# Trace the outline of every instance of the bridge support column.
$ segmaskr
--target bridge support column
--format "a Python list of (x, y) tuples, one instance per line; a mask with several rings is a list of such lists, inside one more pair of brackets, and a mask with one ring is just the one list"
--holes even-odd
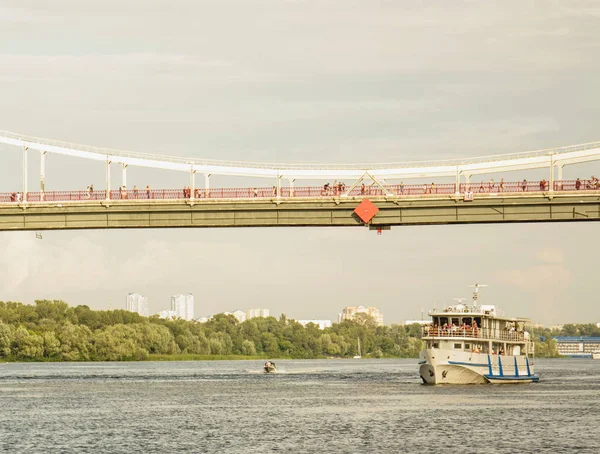
[(40, 189), (41, 193), (40, 196), (40, 200), (43, 201), (45, 200), (45, 158), (46, 152), (41, 150), (40, 155)]
[(552, 152), (550, 155), (550, 172), (549, 187), (549, 191), (553, 192), (554, 190), (554, 162)]
[(190, 176), (190, 200), (194, 201), (195, 195), (195, 172), (193, 164), (191, 165)]
[(470, 179), (471, 175), (465, 175), (465, 192), (470, 192)]
[(110, 165), (111, 163), (107, 156), (106, 161), (106, 195), (105, 199), (110, 201)]
[(204, 197), (208, 198), (209, 197), (209, 193), (210, 185), (209, 179), (211, 175), (212, 174), (204, 174), (205, 180), (205, 192)]
[(557, 186), (557, 190), (559, 190), (559, 191), (563, 189), (563, 182), (562, 184), (563, 176), (563, 165), (558, 165), (556, 166), (557, 170), (557, 178), (558, 182)]
[(294, 197), (294, 184), (295, 180), (293, 179), (289, 179), (290, 191), (290, 197)]
[(281, 178), (283, 178), (279, 175), (278, 174), (277, 181), (277, 198), (280, 198), (281, 196)]
[(28, 164), (27, 159), (27, 153), (28, 147), (24, 146), (23, 147), (23, 197), (22, 199), (23, 203), (27, 203), (27, 168)]
[(459, 195), (460, 193), (460, 173), (457, 165), (456, 175), (455, 186), (455, 195)]
[(127, 187), (127, 174), (126, 170), (127, 168), (127, 164), (122, 163), (122, 187), (125, 188)]

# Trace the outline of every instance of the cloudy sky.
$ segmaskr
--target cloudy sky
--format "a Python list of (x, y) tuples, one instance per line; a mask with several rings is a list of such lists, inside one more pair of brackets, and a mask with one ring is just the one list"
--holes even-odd
[[(453, 158), (517, 152), (600, 140), (600, 94), (600, 5), (593, 1), (478, 2), (351, 0), (96, 1), (56, 0), (52, 2), (3, 0), (0, 6), (0, 130), (106, 147), (201, 158), (274, 162), (378, 162)], [(134, 230), (46, 232), (41, 242), (32, 232), (0, 233), (0, 300), (60, 299), (97, 308), (124, 307), (128, 291), (148, 295), (152, 310), (167, 309), (172, 293), (194, 292), (197, 315), (262, 306), (291, 317), (334, 319), (345, 305), (375, 305), (382, 309), (387, 324), (420, 317), (421, 311), (469, 295), (468, 285), (477, 281), (491, 285), (481, 296), (487, 303), (500, 305), (508, 315), (528, 316), (545, 324), (600, 321), (597, 224), (566, 224), (441, 226), (396, 228), (379, 236), (365, 230), (326, 228)], [(52, 155), (47, 160), (47, 190), (82, 189), (90, 183), (103, 188), (104, 168), (97, 163)], [(15, 191), (22, 185), (19, 149), (0, 145), (0, 192)], [(131, 168), (128, 173), (128, 185), (177, 188), (187, 184), (187, 175)], [(598, 164), (566, 167), (564, 178), (586, 177), (600, 173)], [(212, 186), (253, 186), (261, 183), (214, 178)], [(30, 158), (30, 190), (36, 190), (39, 159)], [(506, 176), (507, 180), (540, 177), (538, 172)], [(115, 170), (113, 184), (120, 185), (120, 175)]]

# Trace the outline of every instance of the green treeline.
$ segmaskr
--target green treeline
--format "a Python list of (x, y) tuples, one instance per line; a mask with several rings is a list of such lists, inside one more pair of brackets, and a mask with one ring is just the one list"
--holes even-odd
[[(14, 302), (0, 302), (0, 360), (9, 361), (115, 361), (119, 360), (174, 359), (285, 358), (303, 359), (332, 357), (347, 358), (358, 354), (358, 339), (360, 339), (362, 357), (392, 357), (417, 358), (423, 346), (420, 325), (377, 326), (374, 319), (365, 314), (359, 314), (353, 321), (345, 321), (323, 330), (311, 324), (306, 327), (284, 317), (253, 318), (240, 324), (234, 316), (218, 314), (206, 323), (159, 319), (155, 316), (147, 318), (125, 310), (95, 311), (86, 306), (70, 307), (62, 301), (40, 300), (31, 305)], [(553, 336), (600, 336), (600, 328), (593, 324), (571, 325), (555, 330), (546, 329), (535, 333), (536, 357), (559, 357)]]
[(31, 305), (14, 302), (0, 302), (0, 361), (107, 361), (182, 358), (221, 358), (233, 355), (249, 357), (292, 358), (352, 357), (357, 354), (359, 338), (362, 357), (417, 357), (422, 347), (421, 330), (418, 325), (377, 326), (374, 320), (365, 314), (322, 331), (312, 323), (306, 327), (282, 315), (279, 320), (273, 317), (250, 319), (240, 324), (232, 315), (218, 314), (205, 323), (160, 319), (155, 316), (147, 318), (125, 310), (95, 311), (86, 306), (70, 307), (62, 301), (40, 300)]

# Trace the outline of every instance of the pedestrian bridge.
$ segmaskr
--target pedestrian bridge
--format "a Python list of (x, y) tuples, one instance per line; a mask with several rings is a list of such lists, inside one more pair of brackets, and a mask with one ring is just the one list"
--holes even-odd
[[(563, 180), (562, 169), (567, 165), (600, 160), (600, 143), (595, 143), (529, 152), (460, 160), (407, 163), (335, 165), (291, 165), (195, 160), (102, 149), (0, 132), (0, 143), (12, 145), (23, 157), (23, 186), (18, 190), (0, 193), (0, 230), (97, 229), (106, 228), (220, 227), (321, 226), (366, 226), (379, 231), (402, 225), (577, 221), (600, 220), (600, 184), (596, 178)], [(45, 157), (49, 152), (102, 162), (106, 170), (106, 182), (104, 189), (90, 188), (84, 191), (50, 191), (45, 186)], [(190, 176), (183, 189), (127, 188), (126, 170), (129, 165), (182, 171)], [(535, 180), (471, 182), (473, 177), (501, 172), (525, 171), (547, 167), (549, 179)], [(210, 188), (210, 176), (214, 174), (257, 178), (264, 182), (255, 187), (241, 188)], [(40, 152), (40, 190), (30, 192), (27, 159), (32, 149)], [(351, 179), (349, 184), (338, 183), (299, 187), (294, 184), (297, 179), (329, 181), (333, 179)], [(111, 166), (120, 165), (122, 181), (118, 189), (111, 188)], [(357, 208), (362, 201), (370, 206), (370, 215), (366, 219)], [(432, 184), (403, 184), (413, 178), (427, 178)], [(196, 186), (196, 173), (205, 175), (204, 187)], [(453, 183), (436, 183), (436, 178), (452, 177)], [(264, 179), (270, 182), (265, 188)]]

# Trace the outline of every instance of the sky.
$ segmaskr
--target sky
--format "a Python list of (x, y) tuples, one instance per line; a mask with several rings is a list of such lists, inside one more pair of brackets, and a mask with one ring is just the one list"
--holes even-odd
[[(0, 5), (0, 130), (104, 147), (196, 158), (290, 163), (325, 162), (348, 163), (447, 159), (516, 152), (599, 141), (600, 5), (594, 1), (507, 1), (503, 2), (343, 0), (97, 1), (56, 0), (52, 2), (4, 0)], [(345, 305), (374, 305), (382, 310), (386, 324), (421, 318), (421, 311), (453, 303), (452, 297), (470, 297), (469, 283), (485, 283), (480, 302), (499, 306), (508, 316), (523, 316), (545, 324), (600, 322), (597, 273), (600, 250), (595, 223), (530, 224), (396, 227), (380, 236), (362, 228), (282, 228), (47, 231), (40, 242), (32, 232), (0, 232), (0, 299), (32, 303), (37, 299), (61, 299), (72, 305), (86, 304), (95, 309), (124, 308), (127, 292), (148, 295), (151, 311), (168, 309), (171, 294), (194, 292), (198, 316), (261, 306), (296, 319), (335, 319)], [(84, 189), (88, 184), (104, 187), (104, 167), (94, 162), (50, 154), (46, 161), (46, 190)], [(181, 188), (190, 177), (174, 172), (129, 168), (128, 187)], [(21, 189), (21, 150), (0, 144), (0, 193)], [(586, 178), (600, 171), (600, 163), (565, 167), (564, 179)], [(213, 177), (211, 187), (273, 185), (259, 182)], [(30, 190), (38, 189), (39, 159), (33, 153), (29, 160)], [(545, 173), (531, 171), (504, 176), (507, 181), (541, 178)], [(112, 171), (112, 187), (120, 185), (120, 172)]]

